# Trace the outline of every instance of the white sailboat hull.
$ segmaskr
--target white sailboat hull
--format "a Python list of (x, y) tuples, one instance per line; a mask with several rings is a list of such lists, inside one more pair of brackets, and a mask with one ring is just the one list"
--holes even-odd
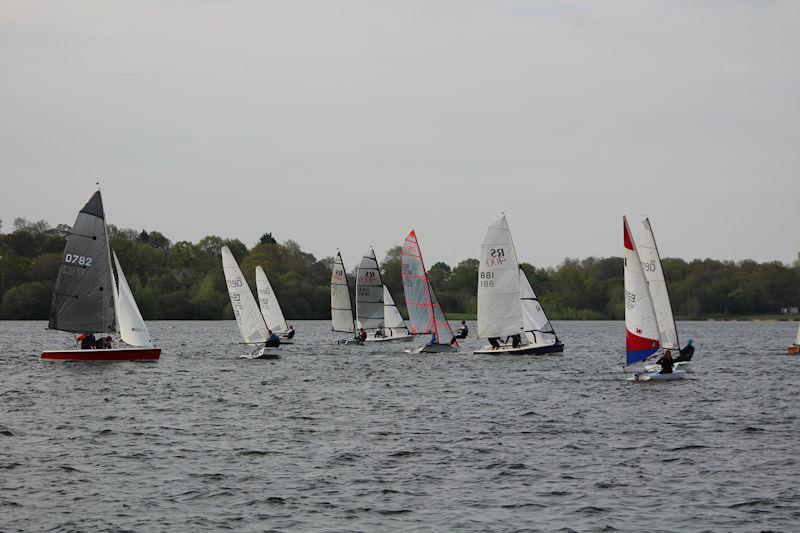
[(392, 342), (395, 341), (403, 341), (408, 342), (412, 340), (413, 336), (414, 335), (407, 334), (403, 335), (397, 335), (384, 337), (380, 337), (368, 336), (366, 340), (367, 343)]
[[(690, 361), (682, 361), (673, 364), (673, 371), (684, 371), (688, 373), (693, 373), (692, 366)], [(661, 370), (661, 366), (656, 364), (651, 365), (645, 365), (645, 369), (649, 372), (657, 372)]]
[(627, 381), (636, 382), (661, 381), (669, 381), (683, 379), (686, 377), (687, 373), (686, 371), (677, 370), (667, 374), (660, 374), (657, 372), (648, 372), (640, 374), (635, 374), (631, 377)]

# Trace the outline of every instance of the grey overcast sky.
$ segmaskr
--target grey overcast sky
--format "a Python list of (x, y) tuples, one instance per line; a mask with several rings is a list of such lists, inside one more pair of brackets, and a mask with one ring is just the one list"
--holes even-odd
[(622, 214), (635, 221), (649, 214), (663, 256), (792, 261), (800, 249), (800, 2), (759, 0), (513, 1), (342, 1), (154, 0), (57, 2), (24, 0), (0, 2), (0, 217), (6, 232), (15, 217), (71, 223), (101, 176), (109, 222), (122, 227), (157, 229), (173, 240), (196, 240), (208, 234), (240, 238), (251, 246), (265, 230), (297, 242), (320, 258), (340, 247), (349, 268), (372, 243), (380, 258), (415, 226), (428, 264), (477, 256), (486, 227), (505, 211), (521, 260), (552, 267), (568, 257), (622, 255)]

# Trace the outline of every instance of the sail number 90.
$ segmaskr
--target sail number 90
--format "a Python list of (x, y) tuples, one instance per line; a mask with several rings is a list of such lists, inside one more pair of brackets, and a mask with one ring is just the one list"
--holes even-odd
[(494, 287), (495, 283), (494, 280), (494, 272), (481, 271), (479, 275), (479, 286), (488, 287)]
[(69, 253), (65, 253), (65, 262), (69, 264), (76, 264), (81, 266), (90, 267), (92, 266), (93, 258), (78, 255)]

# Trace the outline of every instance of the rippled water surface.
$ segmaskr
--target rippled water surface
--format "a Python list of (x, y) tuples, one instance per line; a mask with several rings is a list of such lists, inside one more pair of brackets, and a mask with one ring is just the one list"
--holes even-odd
[(800, 443), (798, 358), (784, 354), (795, 335), (796, 323), (680, 322), (682, 338), (694, 337), (697, 347), (691, 380), (630, 385), (621, 371), (623, 325), (615, 322), (563, 322), (554, 324), (568, 347), (563, 356), (472, 356), (477, 340), (467, 339), (460, 354), (410, 355), (401, 352), (412, 344), (357, 347), (337, 346), (326, 322), (297, 322), (298, 340), (277, 360), (244, 360), (233, 322), (153, 322), (148, 325), (163, 353), (159, 363), (45, 363), (38, 360), (40, 349), (66, 346), (68, 335), (46, 330), (42, 322), (0, 322), (2, 377), (0, 384), (0, 531), (313, 530), (555, 530), (800, 530)]

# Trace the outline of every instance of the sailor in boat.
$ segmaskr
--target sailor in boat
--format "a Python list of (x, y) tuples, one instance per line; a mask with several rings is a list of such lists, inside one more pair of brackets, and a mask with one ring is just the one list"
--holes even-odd
[(659, 374), (669, 374), (673, 373), (673, 367), (674, 361), (671, 354), (670, 350), (666, 350), (665, 354), (655, 363), (661, 366), (661, 371), (660, 369)]
[(513, 348), (517, 348), (521, 343), (521, 338), (520, 334), (516, 334), (512, 336), (511, 335), (512, 347)]
[(383, 325), (381, 322), (378, 327), (374, 335), (375, 338), (384, 338), (387, 336)]
[(107, 336), (108, 337), (97, 339), (95, 342), (95, 349), (111, 349), (113, 346), (113, 341), (111, 337)]
[(679, 356), (673, 361), (678, 362), (691, 361), (695, 349), (693, 345), (693, 340), (689, 339), (686, 346), (679, 351)]
[(295, 335), (295, 331), (292, 325), (289, 325), (286, 333), (284, 333), (283, 337), (288, 339), (292, 339)]
[(96, 340), (94, 334), (90, 332), (86, 332), (79, 336), (76, 340), (79, 344), (81, 349), (94, 349)]
[(463, 321), (462, 319), (461, 324), (455, 333), (455, 338), (459, 339), (463, 339), (467, 338), (467, 337), (469, 330), (464, 320)]
[(272, 330), (268, 330), (268, 338), (266, 342), (265, 343), (265, 347), (279, 347), (280, 343), (280, 339), (278, 337)]
[(499, 339), (499, 337), (490, 337), (489, 336), (488, 341), (492, 347), (493, 350), (496, 350), (500, 348)]
[(360, 328), (357, 334), (356, 339), (361, 342), (362, 342), (366, 341), (367, 335), (367, 334), (364, 328)]

